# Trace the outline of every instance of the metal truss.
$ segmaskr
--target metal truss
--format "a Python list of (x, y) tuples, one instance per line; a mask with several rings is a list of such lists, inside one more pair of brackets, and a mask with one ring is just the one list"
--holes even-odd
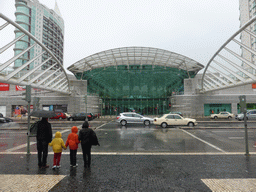
[(200, 70), (205, 66), (193, 60), (192, 59), (176, 53), (161, 49), (154, 48), (148, 47), (123, 47), (121, 48), (111, 49), (94, 54), (78, 61), (69, 67), (67, 69), (75, 74), (80, 73), (98, 68), (105, 68), (113, 66), (117, 67), (121, 65), (125, 65), (129, 70), (131, 66), (137, 65), (141, 67), (145, 65), (159, 66), (176, 68), (184, 70), (189, 72), (194, 71), (198, 72)]
[[(202, 82), (200, 92), (203, 93), (218, 90), (235, 87), (252, 83), (256, 83), (256, 70), (255, 57), (256, 53), (255, 46), (256, 43), (255, 24), (256, 17), (254, 17), (251, 19), (227, 40), (213, 56), (209, 61), (204, 71), (202, 78)], [(239, 34), (240, 38), (238, 39)]]
[[(0, 18), (2, 18), (6, 23), (0, 26), (0, 34), (1, 38), (5, 38), (1, 35), (1, 31), (7, 27), (8, 25), (12, 25), (17, 32), (24, 34), (11, 41), (4, 45), (0, 45), (0, 82), (5, 83), (24, 86), (27, 85), (31, 85), (31, 87), (45, 90), (57, 92), (65, 94), (70, 94), (70, 86), (68, 77), (61, 63), (49, 49), (42, 43), (30, 33), (18, 24), (0, 13)], [(9, 58), (3, 55), (5, 51), (8, 52), (14, 46), (16, 42), (25, 40), (30, 38), (30, 43), (28, 47), (23, 49), (20, 53), (13, 56), (9, 56)], [(13, 64), (16, 60), (24, 58), (24, 55), (30, 55), (27, 60), (23, 65), (14, 68)], [(41, 46), (41, 52), (34, 54), (33, 59), (29, 51), (36, 46)], [(48, 54), (48, 58), (44, 61), (39, 59), (44, 54)], [(31, 67), (30, 66), (36, 61), (42, 61)]]

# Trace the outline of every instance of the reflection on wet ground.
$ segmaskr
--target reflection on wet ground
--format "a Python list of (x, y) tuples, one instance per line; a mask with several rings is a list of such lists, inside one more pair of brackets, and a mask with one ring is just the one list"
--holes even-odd
[[(240, 152), (244, 152), (244, 144), (243, 139), (244, 135), (241, 129), (211, 129), (207, 130), (203, 129), (198, 129), (184, 130), (178, 127), (172, 127), (164, 129), (158, 126), (150, 125), (151, 126), (137, 125), (133, 125), (121, 126), (117, 123), (113, 121), (100, 124), (95, 131), (98, 137), (101, 146), (92, 146), (92, 152), (98, 152), (102, 153), (107, 152), (125, 152), (129, 153), (134, 152), (156, 152), (179, 153), (207, 153)], [(27, 152), (27, 129), (9, 129), (8, 128), (0, 130), (0, 152)], [(249, 137), (250, 151), (256, 152), (253, 145), (255, 138), (255, 131), (252, 129), (248, 131)], [(63, 127), (62, 130), (53, 128), (53, 134), (57, 131), (61, 131), (63, 140), (66, 141), (67, 137), (70, 132), (71, 126), (69, 127)], [(36, 137), (30, 137), (30, 152), (36, 152)], [(82, 152), (80, 144), (77, 152)], [(49, 148), (49, 152), (52, 152), (52, 148)]]
[(106, 152), (110, 151), (125, 152), (183, 152), (207, 152), (219, 152), (219, 151), (206, 145), (200, 141), (193, 138), (189, 135), (185, 133), (180, 129), (176, 128), (171, 128), (167, 129), (147, 127), (135, 128), (129, 128), (124, 126), (117, 129), (102, 129), (96, 131), (98, 137), (100, 141), (101, 147), (95, 149), (92, 151), (97, 151)]

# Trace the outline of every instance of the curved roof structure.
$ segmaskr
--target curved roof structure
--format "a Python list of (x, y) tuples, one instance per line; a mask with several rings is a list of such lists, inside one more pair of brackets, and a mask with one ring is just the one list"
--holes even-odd
[(81, 72), (87, 71), (98, 68), (104, 68), (112, 66), (126, 65), (129, 69), (129, 65), (149, 65), (156, 66), (154, 65), (160, 66), (176, 68), (181, 69), (187, 71), (192, 71), (197, 72), (205, 67), (198, 62), (197, 62), (192, 59), (176, 53), (161, 49), (154, 48), (148, 47), (123, 47), (121, 48), (117, 48), (104, 51), (100, 52), (84, 58), (71, 65), (68, 69), (75, 74)]
[[(24, 47), (19, 53), (10, 58), (10, 56), (2, 57), (6, 60), (1, 60), (0, 67), (0, 83), (7, 83), (17, 85), (24, 85), (22, 86), (30, 85), (34, 88), (37, 88), (46, 90), (59, 92), (63, 94), (71, 94), (69, 79), (67, 74), (61, 63), (55, 55), (48, 48), (29, 32), (17, 23), (0, 13), (0, 18), (7, 22), (0, 26), (0, 32), (5, 29), (8, 25), (14, 27), (16, 32), (20, 35), (16, 35), (15, 39), (8, 43), (4, 45), (0, 45), (0, 54), (4, 53), (7, 49), (8, 50), (12, 49), (16, 42), (23, 41), (26, 39), (30, 38), (31, 42), (28, 47)], [(13, 63), (19, 59), (26, 60), (26, 62), (20, 66), (13, 68)], [(34, 54), (30, 54), (30, 50), (35, 46), (41, 47), (41, 50)], [(47, 56), (46, 60), (38, 61), (38, 59), (43, 56)], [(37, 65), (33, 65), (35, 61), (37, 61)], [(26, 57), (29, 53), (31, 57)]]
[(202, 78), (202, 86), (200, 91), (203, 93), (224, 89), (240, 86), (256, 82), (256, 78), (255, 71), (256, 71), (255, 58), (256, 53), (255, 48), (255, 42), (256, 36), (254, 31), (254, 27), (256, 19), (256, 15), (246, 23), (225, 42), (217, 51), (209, 61), (205, 68)]

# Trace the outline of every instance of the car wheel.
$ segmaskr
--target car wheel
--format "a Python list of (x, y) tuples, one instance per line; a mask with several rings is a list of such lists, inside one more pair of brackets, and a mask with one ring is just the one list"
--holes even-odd
[(194, 123), (193, 122), (189, 122), (188, 125), (190, 127), (194, 127)]
[(233, 117), (229, 116), (228, 119), (231, 119)]
[(62, 120), (62, 117), (58, 118), (61, 120)]
[(144, 125), (147, 126), (151, 125), (150, 124), (150, 121), (146, 120), (145, 122), (144, 120)]
[(70, 117), (70, 121), (73, 121), (75, 119), (71, 118)]
[(167, 122), (166, 124), (165, 122), (161, 124), (162, 129), (163, 128), (166, 128), (167, 126)]
[(217, 119), (219, 118), (216, 116), (214, 116), (215, 121)]
[(122, 126), (125, 126), (127, 124), (126, 120), (122, 120), (121, 123)]

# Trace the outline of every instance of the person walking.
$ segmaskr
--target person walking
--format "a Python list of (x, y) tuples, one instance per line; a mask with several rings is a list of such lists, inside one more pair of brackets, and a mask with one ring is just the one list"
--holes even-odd
[(52, 169), (58, 168), (62, 167), (60, 165), (60, 161), (62, 152), (62, 148), (64, 148), (66, 150), (67, 148), (64, 143), (63, 139), (61, 138), (62, 136), (60, 132), (58, 130), (55, 134), (55, 138), (53, 139), (51, 143), (49, 143), (49, 146), (52, 146), (54, 152), (53, 165)]
[(49, 144), (52, 140), (52, 129), (51, 125), (48, 121), (48, 118), (43, 117), (41, 121), (38, 122), (37, 137), (36, 135), (37, 142), (38, 160), (38, 164), (39, 168), (47, 168), (50, 166), (48, 165), (47, 165), (48, 147), (48, 142)]
[(100, 145), (98, 141), (97, 137), (94, 131), (91, 129), (89, 127), (88, 121), (85, 121), (82, 126), (82, 130), (79, 131), (79, 140), (81, 141), (82, 151), (83, 153), (84, 167), (90, 167), (91, 163), (91, 149), (92, 145)]
[(68, 136), (68, 137), (66, 141), (66, 147), (68, 147), (69, 145), (70, 151), (70, 167), (76, 167), (79, 165), (77, 164), (76, 163), (76, 157), (77, 153), (78, 145), (80, 142), (78, 138), (78, 128), (75, 126), (74, 125), (71, 129), (71, 133)]

